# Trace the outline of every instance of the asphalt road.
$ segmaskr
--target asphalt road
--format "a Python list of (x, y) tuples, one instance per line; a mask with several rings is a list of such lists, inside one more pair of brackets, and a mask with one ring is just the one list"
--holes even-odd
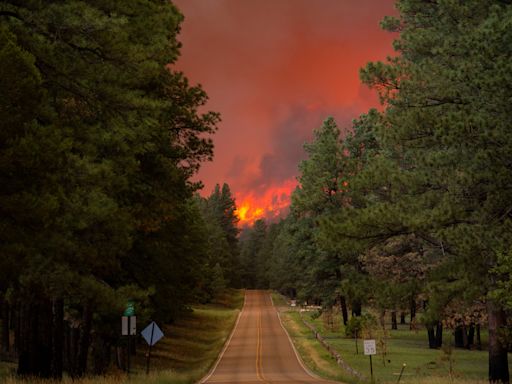
[(211, 375), (205, 379), (203, 383), (231, 384), (240, 383), (250, 384), (271, 383), (289, 384), (308, 383), (329, 383), (329, 381), (316, 378), (307, 373), (299, 361), (288, 337), (280, 323), (276, 309), (272, 304), (269, 293), (262, 291), (246, 291), (245, 304), (233, 334), (218, 364)]

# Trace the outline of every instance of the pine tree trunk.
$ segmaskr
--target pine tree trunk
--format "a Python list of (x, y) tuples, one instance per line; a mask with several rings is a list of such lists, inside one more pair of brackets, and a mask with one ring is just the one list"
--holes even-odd
[(384, 309), (380, 311), (379, 321), (380, 325), (383, 330), (385, 329), (385, 319), (386, 309), (385, 311)]
[(126, 361), (124, 354), (125, 348), (122, 347), (118, 345), (117, 347), (116, 345), (116, 363), (118, 368), (124, 371), (127, 369), (125, 368), (127, 368), (125, 363)]
[(397, 330), (398, 329), (397, 324), (397, 317), (396, 310), (393, 310), (391, 313), (392, 328), (393, 330)]
[(400, 314), (400, 324), (406, 324), (406, 320), (405, 319), (406, 315), (404, 311), (403, 310)]
[(348, 314), (346, 300), (344, 296), (340, 296), (340, 304), (343, 321), (343, 323), (346, 327), (348, 320)]
[(70, 326), (69, 329), (69, 351), (68, 360), (69, 364), (68, 371), (70, 373), (71, 377), (76, 378), (78, 375), (78, 365), (79, 367), (78, 360), (79, 343), (80, 335), (80, 329), (76, 327)]
[(10, 351), (10, 339), (9, 330), (10, 326), (9, 322), (10, 314), (10, 310), (8, 302), (4, 300), (2, 303), (2, 328), (1, 341), (0, 341), (2, 348), (2, 352), (7, 353)]
[(362, 310), (361, 303), (360, 301), (356, 301), (352, 303), (352, 315), (353, 317), (357, 317), (361, 316)]
[(44, 307), (44, 303), (38, 301), (34, 301), (24, 306), (22, 316), (22, 329), (20, 333), (21, 338), (20, 345), (20, 351), (18, 365), (18, 374), (25, 376), (36, 376), (48, 378), (50, 375), (51, 348), (47, 338), (49, 325), (46, 318), (47, 312)]
[(475, 325), (473, 322), (472, 322), (470, 325), (468, 335), (468, 343), (467, 348), (470, 349), (474, 344)]
[(77, 376), (81, 377), (85, 374), (87, 366), (87, 359), (89, 350), (90, 342), (90, 336), (92, 325), (92, 310), (90, 305), (86, 304), (83, 309), (82, 324), (79, 343), (78, 351), (77, 364), (78, 362), (77, 371)]
[(22, 308), (19, 301), (18, 303), (17, 301), (15, 312), (15, 317), (13, 320), (14, 324), (15, 322), (14, 333), (14, 346), (15, 352), (19, 355), (21, 347), (20, 343), (22, 338), (21, 334), (22, 326)]
[(51, 376), (55, 379), (62, 380), (63, 366), (64, 331), (64, 303), (62, 299), (55, 299), (52, 303), (52, 349)]
[(412, 329), (416, 315), (416, 303), (414, 298), (412, 298), (410, 304), (410, 328)]
[(482, 348), (481, 339), (480, 328), (481, 330), (481, 325), (478, 323), (476, 326), (476, 333), (477, 343), (476, 345), (478, 350), (481, 350)]
[(35, 375), (35, 370), (33, 360), (33, 352), (36, 348), (35, 346), (37, 340), (34, 329), (33, 322), (37, 315), (36, 307), (29, 304), (26, 304), (20, 307), (19, 320), (19, 333), (18, 335), (19, 353), (17, 373), (22, 376), (27, 375)]
[(52, 375), (53, 345), (53, 315), (52, 313), (53, 309), (52, 300), (42, 299), (40, 302), (40, 315), (37, 320), (39, 329), (38, 332), (39, 337), (38, 341), (37, 358), (39, 365), (38, 369), (39, 371), (39, 376), (45, 378), (50, 378)]
[(462, 325), (462, 330), (463, 344), (464, 348), (468, 348), (468, 330), (464, 321)]
[(442, 347), (443, 339), (443, 326), (441, 321), (440, 320), (437, 324), (436, 329), (436, 344), (437, 348), (441, 348)]
[(489, 336), (489, 381), (494, 383), (509, 384), (509, 372), (508, 363), (507, 346), (503, 339), (502, 332), (506, 326), (506, 316), (502, 308), (492, 300), (488, 300), (487, 305), (488, 318)]
[(433, 325), (427, 325), (427, 331), (429, 347), (431, 349), (436, 349), (437, 347), (434, 329)]
[(455, 347), (459, 348), (463, 348), (464, 346), (463, 328), (461, 327), (463, 326), (459, 325), (455, 328), (454, 333), (454, 337)]
[(111, 355), (111, 347), (109, 343), (100, 335), (96, 334), (93, 339), (92, 346), (92, 350), (91, 354), (93, 361), (93, 371), (95, 375), (101, 375), (105, 374), (110, 363)]
[(68, 322), (64, 322), (63, 327), (63, 338), (64, 336), (63, 345), (63, 370), (69, 372), (70, 374), (72, 370), (71, 359), (71, 331)]

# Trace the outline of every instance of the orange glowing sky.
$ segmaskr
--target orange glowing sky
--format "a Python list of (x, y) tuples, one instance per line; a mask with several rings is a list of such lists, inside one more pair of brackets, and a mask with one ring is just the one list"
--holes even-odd
[(297, 165), (305, 156), (302, 143), (311, 139), (313, 129), (319, 127), (326, 116), (333, 116), (343, 131), (349, 129), (351, 119), (378, 104), (376, 95), (359, 83), (358, 70), (369, 61), (380, 60), (393, 53), (391, 45), (394, 36), (380, 29), (379, 22), (386, 15), (396, 14), (393, 0), (174, 0), (185, 16), (179, 40), (183, 43), (182, 55), (176, 67), (184, 71), (192, 84), (201, 84), (211, 98), (207, 109), (221, 112), (222, 121), (214, 138), (215, 148), (215, 161), (203, 165), (198, 177), (206, 185), (202, 195), (208, 195), (216, 183), (228, 183), (235, 195), (242, 223), (249, 223), (258, 218), (275, 218), (286, 212), (290, 193), (296, 187)]

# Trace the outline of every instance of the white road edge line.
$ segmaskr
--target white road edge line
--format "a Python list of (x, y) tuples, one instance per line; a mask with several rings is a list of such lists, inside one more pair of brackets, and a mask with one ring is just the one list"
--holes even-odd
[(336, 383), (335, 382), (328, 380), (325, 379), (319, 376), (312, 372), (306, 367), (294, 345), (292, 340), (288, 332), (284, 326), (278, 309), (277, 308), (274, 304), (272, 297), (270, 293), (270, 298), (273, 306), (275, 309), (281, 326), (285, 332), (287, 336), (289, 342), (292, 347), (293, 350), (299, 363), (303, 369), (308, 375), (317, 380), (321, 380), (321, 381), (325, 382)]
[(224, 345), (224, 346), (215, 363), (208, 373), (206, 377), (202, 378), (198, 383), (201, 384), (205, 382), (212, 376), (220, 362), (223, 356), (229, 345), (237, 327), (242, 313), (243, 313), (246, 303), (246, 293), (244, 289), (244, 303), (242, 308), (238, 315), (237, 319), (229, 337)]

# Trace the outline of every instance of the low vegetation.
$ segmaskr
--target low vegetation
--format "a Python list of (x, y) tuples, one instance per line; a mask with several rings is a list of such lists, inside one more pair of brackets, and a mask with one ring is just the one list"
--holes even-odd
[[(166, 336), (152, 350), (151, 369), (150, 375), (145, 375), (146, 353), (146, 347), (142, 341), (139, 344), (138, 350), (133, 362), (133, 370), (129, 382), (133, 384), (143, 383), (148, 384), (183, 384), (196, 382), (208, 372), (217, 358), (234, 325), (243, 303), (243, 291), (237, 290), (229, 290), (212, 303), (193, 307), (192, 311), (174, 324), (162, 327)], [(86, 384), (119, 384), (128, 382), (128, 378), (125, 373), (118, 371), (112, 371), (107, 376), (74, 380), (68, 377), (64, 377), (63, 383)], [(32, 383), (49, 384), (54, 382), (50, 380), (42, 380), (38, 381), (32, 378), (28, 382), (8, 374), (9, 370), (14, 370), (15, 364), (0, 365), (0, 381), (10, 384)]]
[(330, 355), (313, 336), (308, 328), (301, 322), (297, 312), (291, 311), (281, 312), (281, 317), (283, 324), (287, 330), (294, 344), (297, 351), (300, 355), (303, 362), (310, 371), (324, 378), (345, 382), (355, 382), (353, 378), (341, 369)]
[[(379, 383), (396, 383), (404, 363), (406, 364), (400, 382), (405, 383), (437, 384), (452, 383), (469, 383), (474, 384), (487, 382), (487, 369), (488, 358), (486, 348), (487, 334), (482, 332), (483, 351), (473, 350), (457, 349), (450, 346), (438, 349), (429, 349), (426, 341), (424, 328), (418, 331), (409, 331), (409, 324), (399, 325), (398, 330), (387, 330), (386, 353), (382, 353), (383, 348), (377, 336), (377, 355), (373, 356), (373, 368), (375, 381)], [(310, 370), (325, 378), (351, 383), (360, 383), (358, 379), (343, 370), (303, 323), (303, 319), (314, 326), (334, 349), (339, 352), (346, 363), (356, 370), (370, 379), (370, 370), (369, 357), (363, 354), (363, 341), (359, 338), (357, 354), (355, 339), (346, 337), (343, 324), (337, 324), (336, 330), (329, 329), (324, 320), (324, 316), (318, 316), (317, 312), (304, 312), (300, 314), (298, 310), (291, 310), (283, 306), (285, 302), (280, 295), (273, 295), (274, 303), (280, 307), (281, 317), (303, 361)], [(446, 335), (449, 341), (450, 335)]]

